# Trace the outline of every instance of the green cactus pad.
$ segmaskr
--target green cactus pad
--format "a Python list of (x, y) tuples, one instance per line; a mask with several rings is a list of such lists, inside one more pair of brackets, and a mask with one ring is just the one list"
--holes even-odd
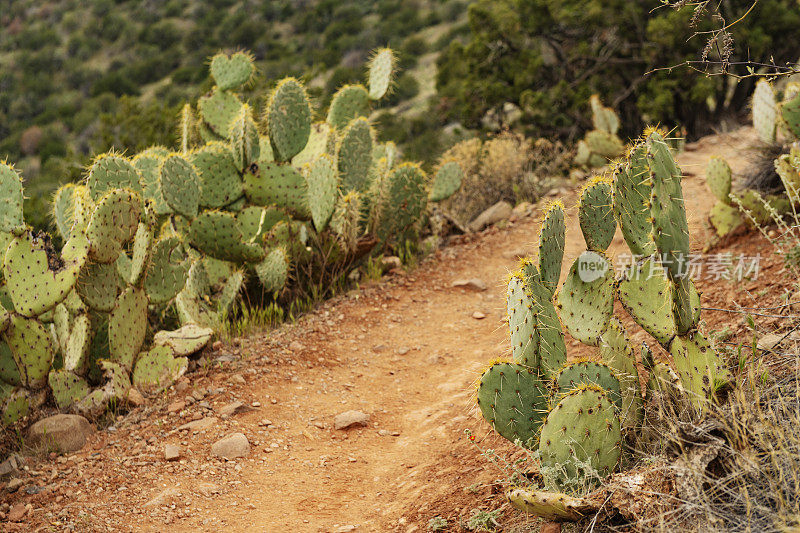
[(776, 137), (777, 115), (777, 107), (775, 95), (771, 83), (765, 79), (759, 79), (756, 85), (752, 100), (752, 114), (753, 124), (760, 141), (767, 144), (771, 144), (775, 142)]
[(369, 63), (369, 73), (368, 78), (369, 94), (369, 98), (373, 100), (378, 100), (384, 97), (388, 91), (391, 84), (394, 67), (396, 63), (396, 58), (392, 50), (388, 48), (383, 48), (376, 51)]
[(172, 211), (163, 196), (159, 176), (159, 169), (163, 160), (169, 153), (168, 149), (161, 147), (151, 147), (133, 157), (132, 163), (139, 173), (144, 198), (153, 202), (153, 207), (156, 214), (160, 216), (171, 214)]
[(205, 145), (195, 152), (189, 155), (189, 160), (198, 172), (201, 194), (199, 204), (206, 207), (222, 208), (243, 195), (243, 186), (241, 177), (238, 171), (231, 151), (227, 145), (219, 142), (213, 142)]
[(352, 121), (343, 132), (341, 141), (338, 148), (338, 164), (341, 180), (341, 185), (344, 191), (357, 191), (362, 192), (368, 189), (369, 185), (370, 168), (372, 164), (372, 154), (374, 133), (367, 119), (363, 118), (357, 118)]
[(130, 160), (120, 155), (112, 152), (98, 156), (92, 163), (86, 180), (86, 184), (90, 197), (94, 202), (98, 202), (111, 191), (117, 189), (127, 189), (138, 194), (142, 194), (141, 178), (138, 172)]
[(259, 243), (263, 241), (263, 237), (267, 234), (270, 228), (279, 220), (280, 212), (276, 209), (269, 209), (260, 207), (250, 206), (245, 208), (236, 214), (236, 218), (238, 226), (243, 236), (244, 241), (250, 243)]
[(800, 92), (792, 97), (783, 102), (780, 107), (782, 122), (788, 131), (796, 138), (800, 137)]
[[(356, 192), (350, 192), (338, 198), (334, 210), (330, 224), (330, 228), (336, 236), (343, 249), (347, 251), (354, 251), (356, 247), (358, 239), (362, 233), (361, 224), (363, 200), (361, 194)], [(391, 230), (387, 230), (386, 233), (388, 235)]]
[(401, 237), (408, 230), (422, 220), (427, 206), (426, 176), (419, 165), (411, 163), (403, 163), (390, 172), (386, 177), (382, 185), (384, 189), (379, 210), (379, 222), (375, 232), (381, 242), (386, 242), (395, 237)]
[(598, 178), (589, 182), (584, 188), (580, 197), (579, 206), (579, 223), (588, 249), (603, 253), (612, 242), (616, 229), (616, 221), (614, 217), (612, 189), (608, 180)]
[(8, 292), (16, 311), (25, 317), (35, 317), (53, 308), (65, 298), (75, 285), (80, 271), (88, 256), (89, 244), (85, 236), (81, 234), (68, 240), (60, 256), (52, 249), (48, 235), (35, 236), (27, 232), (13, 240), (6, 250), (3, 272)]
[(688, 394), (691, 402), (697, 407), (702, 407), (710, 397), (730, 383), (732, 377), (722, 360), (704, 336), (695, 331), (687, 335), (675, 337), (670, 345), (669, 350), (673, 358), (677, 372), (680, 377), (683, 387)]
[(14, 424), (24, 418), (28, 414), (30, 406), (28, 394), (26, 390), (2, 383), (0, 383), (0, 420), (4, 426), (8, 426)]
[(719, 201), (728, 204), (731, 202), (729, 196), (731, 189), (732, 174), (731, 169), (727, 162), (722, 158), (718, 156), (713, 156), (709, 161), (706, 170), (706, 181), (712, 193)]
[(215, 54), (211, 59), (210, 68), (210, 73), (219, 88), (223, 90), (228, 90), (237, 89), (249, 82), (255, 70), (253, 57), (247, 53), (239, 51), (231, 55), (220, 53)]
[(169, 347), (174, 355), (179, 356), (187, 356), (196, 353), (206, 346), (214, 334), (214, 330), (210, 328), (205, 328), (192, 324), (188, 324), (174, 331), (160, 331), (155, 334), (153, 341), (155, 346), (165, 346)]
[(554, 406), (565, 396), (580, 385), (595, 385), (603, 389), (608, 397), (619, 410), (623, 409), (620, 380), (616, 377), (613, 369), (605, 363), (593, 361), (579, 361), (565, 365), (556, 375), (553, 380), (550, 404)]
[(80, 273), (76, 285), (76, 291), (81, 300), (90, 308), (96, 311), (105, 312), (111, 311), (122, 286), (122, 282), (115, 264), (93, 263), (84, 266)]
[(733, 232), (744, 224), (743, 216), (740, 210), (736, 207), (725, 204), (721, 202), (717, 202), (712, 208), (709, 215), (709, 219), (718, 236), (723, 237)]
[(540, 365), (539, 352), (539, 336), (536, 329), (537, 321), (533, 303), (533, 296), (527, 286), (524, 275), (520, 272), (514, 272), (509, 279), (507, 291), (507, 309), (513, 358), (514, 362), (538, 370)]
[(287, 283), (290, 263), (285, 249), (280, 246), (268, 251), (263, 261), (256, 264), (254, 268), (261, 284), (265, 291), (270, 292), (276, 292), (281, 290)]
[(229, 278), (225, 282), (222, 288), (218, 295), (217, 302), (217, 312), (223, 317), (225, 317), (234, 311), (234, 308), (238, 301), (239, 295), (244, 285), (244, 273), (238, 270), (233, 272)]
[(338, 130), (342, 130), (355, 118), (368, 116), (370, 111), (369, 102), (369, 95), (367, 90), (364, 86), (360, 85), (345, 85), (338, 89), (332, 98), (327, 117), (327, 123)]
[(312, 125), (309, 139), (304, 149), (292, 159), (292, 164), (297, 168), (302, 168), (304, 165), (313, 163), (325, 154), (335, 154), (336, 133), (332, 126), (325, 122), (317, 122)]
[(63, 357), (64, 361), (64, 369), (80, 375), (84, 375), (88, 369), (89, 361), (89, 355), (92, 343), (93, 333), (90, 320), (87, 314), (83, 314), (76, 317), (69, 332)]
[(186, 283), (189, 267), (189, 263), (182, 251), (180, 239), (176, 237), (163, 237), (154, 244), (144, 281), (144, 288), (150, 303), (157, 305), (165, 304), (174, 298), (182, 289)]
[(9, 326), (4, 335), (4, 339), (11, 351), (14, 360), (18, 368), (23, 385), (31, 389), (37, 389), (42, 387), (46, 384), (47, 378), (54, 356), (54, 349), (51, 334), (39, 320), (26, 318), (17, 315), (13, 315)]
[(312, 220), (317, 231), (323, 231), (330, 221), (334, 211), (338, 188), (338, 176), (335, 160), (330, 156), (324, 153), (320, 158), (313, 162), (307, 167), (306, 180), (308, 187), (308, 205)]
[(590, 105), (592, 113), (592, 120), (594, 128), (611, 134), (616, 134), (619, 129), (620, 123), (618, 116), (612, 108), (603, 106), (600, 100), (599, 95), (595, 94), (590, 97)]
[(128, 287), (119, 297), (109, 317), (109, 346), (112, 360), (128, 369), (132, 368), (134, 359), (142, 345), (147, 329), (147, 308), (148, 300), (143, 290), (133, 287)]
[(4, 162), (0, 162), (0, 231), (5, 232), (10, 232), (24, 225), (23, 216), (23, 186), (20, 175), (16, 171), (14, 167)]
[(532, 448), (536, 447), (538, 432), (547, 411), (547, 399), (548, 393), (546, 385), (538, 378), (535, 370), (519, 364), (501, 362), (493, 364), (482, 374), (477, 393), (477, 401), (482, 415), (500, 435), (513, 442), (519, 439), (524, 447)]
[(616, 135), (600, 130), (593, 130), (586, 133), (585, 141), (591, 153), (600, 157), (604, 162), (619, 156), (623, 154), (625, 149), (624, 145), (620, 139)]
[(559, 202), (554, 202), (546, 210), (541, 227), (539, 239), (539, 272), (543, 285), (549, 290), (551, 294), (555, 292), (560, 277), (565, 244), (565, 217), (563, 205)]
[(617, 167), (613, 184), (613, 197), (614, 213), (624, 238), (631, 252), (635, 255), (647, 257), (655, 253), (655, 244), (652, 239), (652, 225), (650, 221), (650, 188), (649, 181), (650, 177), (647, 165), (645, 144), (641, 143), (633, 148), (626, 163)]
[(585, 344), (598, 345), (602, 334), (608, 324), (613, 312), (614, 282), (610, 263), (605, 256), (592, 252), (585, 252), (574, 261), (563, 285), (555, 297), (561, 321), (572, 336)]
[(67, 238), (71, 235), (71, 230), (75, 222), (76, 211), (76, 195), (80, 186), (73, 183), (69, 183), (58, 188), (53, 199), (53, 216), (58, 232), (62, 237)]
[(566, 362), (566, 347), (564, 341), (564, 336), (560, 320), (552, 300), (552, 294), (543, 284), (535, 264), (528, 259), (522, 259), (521, 264), (521, 270), (525, 277), (525, 283), (532, 297), (533, 313), (536, 317), (536, 329), (538, 337), (538, 354), (540, 374), (549, 380)]
[(188, 360), (184, 357), (175, 357), (171, 348), (164, 346), (157, 346), (140, 356), (134, 368), (132, 376), (132, 383), (138, 389), (144, 392), (156, 392), (168, 387), (184, 374), (188, 366)]
[(218, 315), (204, 299), (188, 290), (183, 290), (177, 296), (175, 300), (176, 307), (181, 325), (194, 324), (204, 327), (208, 327), (216, 330), (221, 326), (221, 321)]
[(159, 180), (162, 193), (166, 202), (174, 212), (191, 218), (197, 215), (201, 196), (200, 179), (196, 168), (180, 154), (170, 154), (161, 163), (159, 170)]
[(506, 496), (513, 507), (522, 512), (540, 517), (546, 521), (555, 522), (576, 522), (580, 520), (586, 515), (591, 516), (592, 513), (596, 512), (596, 508), (589, 505), (582, 499), (562, 493), (536, 490), (532, 488), (515, 487), (507, 491)]
[(643, 402), (634, 352), (629, 342), (624, 328), (617, 318), (613, 318), (610, 322), (607, 330), (603, 333), (600, 346), (600, 353), (603, 361), (611, 367), (619, 381), (622, 400), (620, 415), (621, 424), (624, 429), (635, 429), (640, 426), (643, 418)]
[(259, 244), (245, 242), (241, 231), (235, 217), (230, 213), (218, 211), (207, 211), (200, 214), (191, 224), (188, 237), (191, 244), (199, 250), (215, 258), (239, 263), (244, 262), (256, 262), (262, 260), (264, 256), (264, 251)]
[(675, 322), (672, 311), (673, 301), (673, 293), (666, 274), (660, 264), (652, 258), (648, 258), (642, 264), (633, 266), (628, 270), (618, 284), (618, 297), (626, 310), (640, 326), (665, 347), (676, 334)]
[(447, 161), (440, 165), (436, 173), (432, 187), (429, 196), (429, 200), (435, 202), (442, 201), (450, 197), (457, 192), (461, 185), (463, 177), (463, 172), (461, 166), (455, 161)]
[(48, 377), (48, 382), (54, 398), (59, 409), (64, 410), (68, 408), (89, 394), (90, 390), (88, 382), (83, 378), (67, 370), (52, 370)]
[(238, 115), (243, 104), (236, 96), (231, 93), (215, 88), (211, 94), (200, 98), (198, 102), (198, 109), (204, 121), (215, 136), (209, 140), (219, 140), (220, 137), (227, 139), (230, 133), (230, 126), (233, 121)]
[(252, 204), (263, 206), (274, 205), (285, 209), (300, 218), (305, 218), (309, 217), (308, 198), (308, 188), (305, 178), (292, 165), (276, 163), (269, 163), (259, 167), (254, 174), (249, 171), (244, 174), (244, 192)]
[(620, 460), (622, 443), (619, 419), (616, 414), (616, 408), (600, 387), (581, 385), (563, 397), (549, 413), (542, 426), (539, 443), (539, 452), (543, 471), (547, 470), (546, 475), (561, 487), (579, 486), (594, 477), (597, 482), (614, 472)]
[(6, 342), (0, 340), (0, 384), (9, 384), (17, 386), (22, 385), (22, 377), (13, 356), (11, 350)]
[(278, 83), (270, 98), (266, 111), (270, 141), (276, 161), (284, 162), (289, 161), (296, 155), (301, 152), (308, 142), (311, 128), (311, 110), (305, 90), (301, 83), (293, 78), (285, 78)]
[(124, 244), (130, 241), (136, 233), (141, 213), (141, 201), (139, 195), (129, 190), (123, 189), (114, 189), (101, 199), (94, 211), (89, 222), (86, 233), (90, 243), (90, 258), (103, 263), (111, 263), (117, 260)]
[(248, 104), (244, 104), (236, 118), (231, 124), (229, 138), (234, 161), (239, 170), (243, 170), (259, 160), (260, 152), (260, 140), (256, 124), (254, 119), (252, 110)]

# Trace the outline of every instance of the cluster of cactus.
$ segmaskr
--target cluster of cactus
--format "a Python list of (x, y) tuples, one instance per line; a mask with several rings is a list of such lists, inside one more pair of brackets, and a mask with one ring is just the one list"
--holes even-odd
[[(147, 351), (144, 347), (148, 332), (148, 310), (174, 299), (185, 283), (189, 261), (178, 238), (156, 235), (157, 225), (151, 203), (143, 201), (138, 173), (132, 163), (112, 153), (94, 160), (85, 184), (62, 187), (54, 201), (54, 216), (65, 243), (60, 252), (54, 248), (49, 234), (34, 232), (24, 224), (22, 214), (22, 180), (13, 167), (0, 163), (0, 188), (4, 189), (0, 233), (3, 247), (0, 304), (2, 308), (2, 337), (0, 341), (0, 406), (3, 424), (13, 423), (46, 399), (48, 387), (58, 407), (94, 416), (102, 413), (111, 402), (123, 402), (132, 385), (144, 391), (168, 385), (188, 368), (185, 355), (201, 348), (211, 338), (212, 330), (192, 331), (193, 349), (165, 344)], [(185, 338), (188, 331), (158, 332), (160, 338)]]
[[(32, 232), (23, 222), (21, 178), (9, 164), (0, 165), (0, 262), (3, 268), (0, 295), (0, 411), (4, 424), (14, 423), (47, 398), (48, 387), (57, 406), (96, 417), (111, 403), (123, 401), (132, 385), (144, 392), (170, 385), (188, 368), (188, 356), (204, 346), (237, 304), (247, 278), (257, 279), (267, 292), (276, 293), (286, 285), (293, 264), (309, 261), (314, 253), (324, 253), (328, 262), (347, 257), (367, 233), (369, 242), (385, 244), (419, 226), (427, 214), (428, 202), (446, 199), (461, 186), (461, 170), (457, 163), (443, 160), (432, 183), (417, 164), (402, 163), (394, 143), (379, 143), (367, 118), (371, 102), (385, 95), (391, 84), (395, 60), (390, 49), (378, 50), (370, 62), (367, 86), (347, 85), (334, 94), (326, 121), (312, 123), (312, 109), (303, 84), (291, 77), (278, 82), (260, 119), (235, 91), (251, 82), (255, 69), (252, 58), (243, 52), (214, 55), (209, 66), (216, 86), (194, 106), (186, 104), (180, 116), (181, 147), (178, 151), (156, 146), (129, 157), (113, 152), (97, 156), (90, 166), (84, 183), (61, 186), (54, 197), (53, 216), (63, 247), (60, 253), (53, 249), (49, 235)], [(182, 328), (153, 333), (151, 325), (175, 310)]]
[[(616, 165), (613, 179), (595, 178), (582, 190), (578, 215), (587, 250), (574, 261), (562, 286), (557, 289), (564, 249), (565, 230), (563, 205), (555, 203), (547, 210), (541, 229), (538, 264), (527, 258), (509, 278), (507, 300), (513, 360), (493, 363), (480, 378), (476, 401), (483, 416), (501, 436), (537, 452), (550, 490), (571, 491), (588, 488), (620, 466), (625, 441), (642, 425), (646, 397), (640, 386), (636, 355), (622, 324), (614, 315), (614, 303), (617, 298), (629, 315), (671, 355), (682, 387), (694, 408), (703, 409), (719, 389), (729, 382), (730, 374), (698, 326), (700, 315), (699, 297), (685, 268), (689, 250), (689, 235), (681, 188), (681, 173), (666, 142), (658, 132), (650, 132), (630, 150), (627, 160)], [(524, 510), (538, 509), (543, 516), (559, 517), (559, 496), (518, 487), (509, 493), (512, 504)], [(616, 280), (606, 253), (618, 226), (632, 254), (639, 259)], [(664, 376), (676, 375), (666, 362), (654, 362), (650, 349), (644, 343), (639, 351), (641, 363), (649, 373), (648, 390), (659, 389)], [(599, 348), (599, 358), (568, 362), (562, 325), (574, 339)]]
[(591, 168), (601, 167), (609, 163), (609, 161), (623, 155), (625, 148), (624, 143), (617, 135), (620, 125), (620, 120), (613, 109), (602, 105), (599, 96), (595, 94), (590, 99), (592, 118), (594, 129), (588, 132), (583, 140), (579, 141), (577, 145), (577, 153), (574, 164)]

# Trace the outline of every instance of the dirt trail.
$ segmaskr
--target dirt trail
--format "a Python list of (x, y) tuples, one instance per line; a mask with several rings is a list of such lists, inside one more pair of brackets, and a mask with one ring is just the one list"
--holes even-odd
[[(424, 531), (428, 519), (438, 514), (461, 516), (489, 501), (500, 503), (491, 480), (499, 476), (467, 441), (463, 430), (470, 429), (483, 438), (486, 432), (471, 403), (472, 385), (489, 360), (510, 353), (504, 318), (504, 278), (517, 264), (513, 251), (535, 252), (539, 226), (539, 209), (530, 216), (519, 218), (504, 229), (491, 229), (472, 242), (447, 248), (408, 274), (395, 274), (378, 283), (327, 302), (295, 324), (268, 335), (251, 337), (207, 356), (211, 360), (226, 353), (241, 355), (243, 362), (213, 363), (182, 392), (171, 391), (120, 421), (114, 431), (99, 432), (84, 450), (60, 462), (38, 465), (48, 476), (52, 468), (59, 487), (35, 504), (36, 524), (85, 524), (89, 530), (321, 532), (350, 531)], [(688, 176), (683, 180), (684, 194), (696, 247), (701, 241), (706, 215), (713, 202), (702, 175), (707, 159), (715, 153), (727, 157), (737, 171), (743, 167), (742, 151), (750, 136), (739, 134), (706, 138), (681, 156), (679, 162)], [(247, 458), (223, 463), (210, 455), (210, 444), (232, 431), (244, 432), (253, 447)], [(563, 195), (569, 214), (565, 269), (584, 249), (575, 214), (575, 190)], [(370, 426), (343, 431), (333, 429), (334, 415), (353, 408), (371, 414)], [(235, 400), (257, 405), (252, 411), (221, 418), (219, 408)], [(181, 424), (200, 417), (214, 417), (209, 428), (195, 433), (175, 430)], [(483, 279), (488, 290), (476, 292), (450, 286), (455, 279)], [(167, 464), (162, 457), (165, 443), (183, 446), (182, 461)], [(611, 250), (623, 247), (619, 232)], [(504, 446), (491, 436), (484, 444)], [(194, 392), (197, 400), (183, 400)], [(188, 402), (181, 410), (175, 401)]]

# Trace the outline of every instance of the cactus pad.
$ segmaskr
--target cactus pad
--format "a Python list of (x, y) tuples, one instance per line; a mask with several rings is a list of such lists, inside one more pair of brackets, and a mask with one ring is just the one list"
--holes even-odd
[(369, 112), (369, 95), (367, 89), (362, 85), (344, 85), (335, 92), (331, 101), (327, 117), (327, 123), (338, 130), (342, 130), (355, 118), (368, 116)]
[(47, 234), (35, 236), (28, 232), (13, 240), (6, 251), (3, 272), (9, 295), (17, 312), (26, 317), (35, 317), (53, 308), (65, 298), (75, 285), (80, 271), (87, 259), (89, 244), (85, 236), (81, 234), (68, 240), (60, 257), (52, 248)]
[(211, 131), (217, 137), (228, 138), (230, 133), (230, 125), (239, 113), (242, 104), (237, 97), (226, 91), (215, 88), (211, 95), (201, 97), (198, 102), (198, 109), (205, 123)]
[(385, 197), (381, 198), (381, 206), (376, 210), (379, 215), (379, 223), (375, 231), (379, 239), (384, 242), (394, 237), (399, 237), (423, 218), (427, 204), (427, 192), (425, 188), (426, 175), (417, 164), (403, 163), (392, 171), (385, 179), (383, 184)]
[(154, 244), (151, 257), (147, 270), (144, 282), (144, 288), (150, 303), (158, 305), (167, 303), (171, 300), (181, 291), (185, 284), (189, 268), (189, 262), (180, 249), (181, 243), (178, 237), (163, 237)]
[(330, 156), (325, 154), (307, 167), (306, 180), (308, 187), (308, 205), (312, 220), (317, 231), (322, 231), (326, 228), (332, 217), (338, 192), (338, 176), (335, 160)]
[(24, 225), (23, 216), (23, 187), (21, 179), (19, 175), (13, 167), (6, 163), (0, 161), (0, 231), (5, 232), (10, 232), (15, 229)]
[(583, 499), (561, 493), (536, 490), (532, 488), (515, 487), (506, 491), (506, 496), (513, 507), (525, 513), (534, 515), (551, 522), (575, 522), (597, 510), (586, 503)]
[(4, 338), (10, 349), (14, 360), (18, 368), (23, 385), (31, 389), (38, 389), (46, 384), (47, 378), (54, 356), (54, 349), (51, 334), (39, 320), (13, 315), (11, 319), (11, 323), (5, 333)]
[(620, 123), (619, 119), (615, 112), (612, 108), (603, 106), (598, 94), (595, 94), (590, 97), (590, 105), (592, 113), (592, 120), (594, 128), (611, 134), (616, 134), (619, 129)]
[(260, 141), (258, 132), (251, 107), (247, 104), (243, 104), (240, 112), (230, 126), (230, 140), (233, 157), (235, 163), (240, 170), (243, 170), (259, 160), (260, 150)]
[(292, 164), (297, 168), (301, 168), (307, 164), (311, 164), (325, 154), (331, 154), (335, 153), (335, 140), (336, 134), (331, 125), (325, 122), (317, 122), (312, 125), (309, 139), (304, 149), (292, 159)]
[(253, 204), (263, 206), (275, 205), (285, 209), (301, 218), (306, 218), (308, 214), (308, 187), (305, 179), (295, 168), (288, 164), (268, 163), (257, 168), (255, 173), (249, 171), (244, 174), (244, 190), (247, 197)]
[(87, 234), (90, 244), (90, 258), (103, 263), (111, 263), (117, 260), (124, 244), (133, 238), (137, 230), (141, 212), (141, 201), (139, 195), (127, 189), (114, 189), (101, 199), (94, 210), (87, 228)]
[(565, 244), (565, 217), (563, 205), (559, 202), (554, 202), (547, 209), (543, 219), (539, 239), (539, 272), (543, 285), (549, 290), (551, 294), (555, 292), (560, 277)]
[(728, 204), (731, 202), (729, 196), (731, 189), (731, 182), (732, 180), (731, 169), (727, 162), (722, 157), (714, 156), (709, 161), (706, 171), (706, 180), (710, 190), (719, 201)]
[(68, 408), (89, 394), (90, 390), (89, 385), (85, 379), (67, 370), (52, 370), (48, 377), (48, 382), (54, 398), (59, 409), (64, 410)]
[(166, 346), (157, 346), (140, 356), (134, 368), (132, 376), (132, 382), (135, 387), (144, 392), (156, 392), (168, 387), (184, 374), (188, 366), (188, 360), (184, 357), (174, 357), (172, 349)]
[(112, 263), (107, 264), (101, 263), (92, 263), (84, 266), (80, 273), (76, 285), (76, 291), (81, 300), (90, 308), (96, 311), (107, 312), (113, 308), (121, 287), (121, 282), (116, 265)]
[(69, 183), (60, 187), (56, 192), (53, 201), (53, 217), (58, 231), (61, 236), (67, 238), (70, 236), (73, 225), (75, 221), (76, 209), (76, 195), (79, 187), (84, 188), (73, 183)]
[(760, 79), (756, 84), (752, 102), (752, 112), (753, 124), (760, 141), (764, 143), (771, 144), (775, 142), (776, 136), (777, 114), (777, 106), (774, 91), (770, 82), (765, 79)]
[(217, 142), (207, 144), (189, 156), (189, 160), (198, 172), (201, 194), (199, 204), (206, 207), (221, 208), (242, 196), (243, 190), (242, 181), (230, 150), (227, 145)]
[(174, 212), (191, 218), (197, 215), (201, 196), (200, 181), (196, 168), (180, 154), (170, 154), (161, 163), (159, 170), (159, 178), (161, 191), (166, 202)]
[(581, 385), (595, 385), (604, 390), (609, 399), (619, 410), (623, 408), (620, 382), (617, 378), (613, 369), (605, 363), (593, 361), (579, 361), (565, 365), (558, 373), (553, 380), (550, 404), (554, 406), (571, 391)]
[(698, 330), (687, 335), (675, 337), (671, 343), (669, 349), (682, 384), (689, 396), (690, 401), (697, 407), (702, 407), (708, 399), (729, 383), (732, 377), (722, 360), (704, 336)]
[(455, 161), (447, 161), (440, 165), (436, 173), (432, 187), (429, 196), (429, 200), (435, 202), (442, 201), (450, 197), (457, 192), (461, 185), (463, 177), (463, 172), (460, 165)]
[(263, 260), (254, 266), (260, 282), (265, 291), (270, 292), (275, 292), (281, 290), (285, 285), (288, 279), (289, 267), (289, 259), (284, 248), (280, 247), (276, 247), (268, 252)]
[(784, 101), (780, 106), (782, 122), (790, 133), (796, 138), (800, 137), (800, 93), (797, 93)]
[(219, 88), (223, 90), (228, 90), (237, 89), (246, 84), (251, 78), (255, 70), (253, 62), (253, 57), (249, 54), (241, 51), (230, 55), (219, 53), (212, 57), (210, 65), (210, 71), (213, 78)]
[(536, 447), (538, 433), (547, 410), (547, 386), (538, 379), (535, 370), (522, 365), (511, 363), (495, 363), (484, 372), (481, 378), (477, 393), (477, 401), (482, 415), (499, 434), (512, 442), (521, 441), (523, 446), (530, 448)]
[(347, 127), (343, 133), (338, 150), (338, 163), (341, 179), (341, 185), (344, 191), (355, 191), (364, 192), (369, 186), (369, 173), (372, 162), (372, 154), (374, 133), (366, 118), (355, 118)]
[(585, 252), (574, 261), (563, 285), (555, 297), (561, 321), (571, 335), (585, 344), (598, 345), (601, 335), (606, 328), (613, 312), (614, 288), (612, 269), (607, 258), (594, 252)]
[(130, 160), (112, 152), (97, 157), (91, 165), (86, 182), (87, 189), (92, 200), (97, 203), (111, 191), (117, 189), (126, 189), (141, 194), (142, 190), (140, 175)]
[(621, 387), (622, 405), (620, 411), (620, 417), (623, 429), (636, 428), (641, 424), (643, 416), (643, 399), (641, 393), (637, 367), (633, 350), (629, 342), (624, 328), (617, 318), (612, 318), (607, 329), (603, 334), (600, 347), (600, 353), (603, 361), (613, 369)]
[(151, 147), (133, 157), (132, 163), (138, 171), (140, 175), (140, 181), (144, 198), (152, 201), (155, 213), (160, 216), (163, 215), (171, 214), (172, 210), (166, 202), (161, 191), (161, 186), (159, 178), (159, 169), (163, 160), (169, 153), (168, 149), (161, 147)]
[(7, 426), (15, 423), (27, 416), (30, 405), (27, 391), (21, 388), (17, 388), (0, 382), (0, 420), (2, 424)]
[(12, 353), (7, 343), (3, 341), (0, 341), (0, 384), (6, 383), (17, 386), (22, 385), (22, 377), (15, 361)]
[(627, 162), (616, 169), (613, 185), (613, 199), (614, 213), (624, 238), (633, 254), (646, 257), (652, 255), (656, 251), (652, 236), (652, 225), (650, 221), (650, 201), (649, 170), (646, 163), (646, 146), (641, 142), (632, 149)]
[(85, 313), (75, 318), (68, 335), (64, 352), (64, 369), (80, 375), (85, 374), (89, 364), (89, 354), (93, 338), (92, 331), (91, 322), (89, 318)]
[(127, 369), (132, 368), (134, 358), (138, 354), (143, 342), (147, 329), (147, 299), (143, 290), (133, 287), (128, 287), (119, 297), (109, 317), (109, 347), (112, 360)]
[(369, 63), (369, 73), (368, 78), (369, 94), (369, 98), (373, 100), (378, 100), (384, 97), (388, 91), (392, 80), (392, 76), (396, 60), (395, 56), (392, 50), (388, 48), (384, 48), (376, 51)]
[(717, 202), (712, 208), (709, 215), (709, 219), (715, 230), (718, 236), (723, 237), (731, 233), (744, 224), (743, 215), (737, 207), (731, 206), (721, 202)]
[(591, 153), (598, 156), (604, 160), (610, 160), (624, 153), (625, 148), (621, 140), (616, 135), (600, 130), (593, 130), (586, 133), (585, 141)]
[(507, 293), (507, 309), (513, 358), (515, 362), (537, 370), (540, 364), (539, 355), (539, 336), (536, 329), (537, 319), (534, 309), (533, 296), (527, 286), (524, 275), (520, 272), (516, 272), (509, 277)]
[(566, 361), (566, 350), (561, 323), (555, 307), (552, 301), (552, 294), (542, 283), (535, 265), (529, 259), (523, 259), (521, 269), (525, 276), (525, 283), (532, 296), (533, 312), (536, 317), (536, 329), (538, 337), (538, 348), (539, 370), (541, 375), (550, 379)]
[(614, 405), (600, 387), (581, 385), (563, 397), (549, 413), (542, 426), (539, 444), (539, 451), (543, 470), (548, 469), (547, 476), (559, 486), (566, 487), (580, 483), (578, 479), (602, 479), (613, 473), (621, 457), (621, 436), (620, 423), (615, 411)]
[(214, 330), (210, 328), (205, 328), (192, 324), (188, 324), (174, 331), (160, 331), (155, 334), (153, 341), (155, 346), (168, 346), (176, 356), (187, 356), (197, 352), (207, 345), (214, 333)]
[(612, 190), (610, 183), (602, 178), (598, 178), (589, 182), (584, 188), (580, 197), (579, 208), (579, 223), (588, 249), (603, 253), (612, 242), (616, 229), (616, 221), (614, 217)]
[(265, 252), (259, 245), (246, 242), (234, 216), (230, 213), (218, 211), (207, 211), (202, 213), (192, 222), (189, 232), (189, 240), (193, 246), (212, 257), (223, 260), (237, 262), (254, 262), (262, 260)]
[(660, 264), (652, 258), (648, 258), (642, 264), (632, 266), (618, 283), (618, 296), (626, 310), (642, 328), (655, 338), (660, 343), (666, 346), (676, 333), (675, 323), (672, 311), (673, 295), (667, 276)]
[(293, 78), (286, 78), (279, 82), (271, 96), (266, 111), (270, 141), (276, 161), (288, 161), (303, 150), (308, 141), (311, 127), (311, 111), (307, 95), (304, 88), (300, 82)]

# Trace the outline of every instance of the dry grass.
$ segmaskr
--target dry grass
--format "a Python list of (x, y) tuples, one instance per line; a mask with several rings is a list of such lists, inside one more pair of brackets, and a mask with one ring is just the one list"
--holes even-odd
[(467, 224), (488, 207), (501, 200), (517, 203), (521, 201), (535, 201), (546, 191), (549, 185), (567, 173), (571, 162), (571, 154), (558, 142), (554, 143), (542, 138), (533, 142), (523, 136), (509, 132), (504, 132), (486, 141), (475, 138), (462, 141), (451, 148), (442, 156), (443, 161), (451, 159), (460, 163), (464, 171), (464, 179), (461, 189), (442, 205), (445, 210), (463, 224)]

